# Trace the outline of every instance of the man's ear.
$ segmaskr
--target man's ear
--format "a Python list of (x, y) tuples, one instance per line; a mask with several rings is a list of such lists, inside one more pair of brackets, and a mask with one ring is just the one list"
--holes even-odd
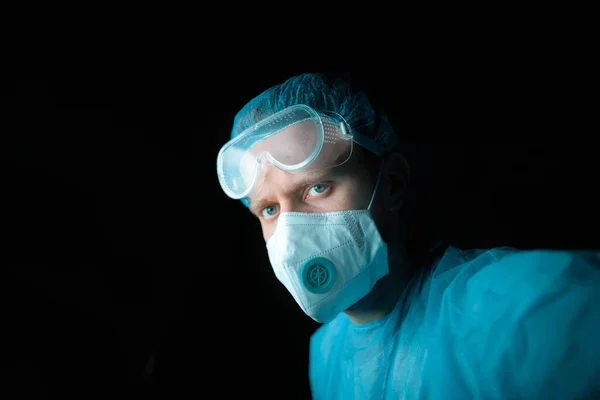
[(390, 211), (396, 211), (401, 208), (403, 201), (405, 192), (410, 180), (410, 170), (405, 157), (398, 151), (393, 151), (385, 156), (385, 158), (382, 172), (385, 185), (386, 195), (386, 208)]

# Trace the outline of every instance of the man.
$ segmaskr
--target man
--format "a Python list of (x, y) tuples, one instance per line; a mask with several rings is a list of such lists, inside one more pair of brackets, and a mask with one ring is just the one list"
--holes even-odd
[(484, 250), (462, 250), (449, 246), (442, 255), (423, 265), (416, 265), (407, 250), (402, 212), (410, 185), (410, 170), (398, 137), (386, 117), (374, 108), (364, 92), (354, 88), (349, 81), (320, 74), (301, 74), (267, 90), (246, 104), (235, 118), (230, 141), (224, 145), (217, 157), (218, 177), (227, 196), (241, 200), (260, 221), (269, 257), (275, 274), (307, 315), (324, 324), (311, 337), (309, 375), (313, 399), (590, 399), (600, 394), (600, 271), (600, 253), (565, 251), (521, 251), (507, 247)]

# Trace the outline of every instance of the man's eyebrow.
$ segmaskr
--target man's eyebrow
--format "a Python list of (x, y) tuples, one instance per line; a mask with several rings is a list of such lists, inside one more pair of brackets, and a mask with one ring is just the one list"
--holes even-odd
[[(298, 181), (295, 185), (294, 189), (298, 187), (304, 187), (311, 184), (315, 184), (331, 178), (341, 173), (334, 168), (329, 170), (306, 173), (302, 180)], [(251, 201), (249, 208), (250, 212), (255, 215), (261, 210), (272, 204), (274, 200), (270, 200), (269, 201), (269, 197)]]
[(304, 186), (308, 184), (315, 183), (322, 181), (337, 175), (336, 171), (334, 169), (330, 169), (325, 171), (317, 171), (310, 173), (305, 174), (305, 176), (302, 180), (298, 182), (297, 186)]
[(262, 199), (255, 201), (251, 201), (249, 208), (250, 212), (255, 215), (258, 216), (258, 211), (259, 211), (271, 204), (271, 201), (270, 201), (266, 199)]

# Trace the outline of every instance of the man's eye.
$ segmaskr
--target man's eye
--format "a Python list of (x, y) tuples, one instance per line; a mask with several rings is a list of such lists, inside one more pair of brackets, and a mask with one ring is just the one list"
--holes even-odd
[(309, 195), (312, 197), (317, 196), (325, 192), (330, 186), (326, 184), (319, 184), (312, 186), (309, 190)]
[(277, 210), (278, 210), (277, 206), (268, 206), (262, 210), (262, 214), (264, 218), (268, 219), (272, 217), (277, 214)]

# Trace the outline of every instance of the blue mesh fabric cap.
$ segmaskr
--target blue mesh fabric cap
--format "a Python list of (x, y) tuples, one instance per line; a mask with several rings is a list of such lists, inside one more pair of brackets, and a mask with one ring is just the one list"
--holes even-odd
[[(306, 73), (289, 78), (284, 82), (269, 88), (248, 102), (235, 116), (230, 138), (235, 137), (249, 127), (274, 114), (288, 107), (298, 104), (305, 104), (319, 112), (332, 111), (341, 115), (350, 126), (356, 143), (380, 156), (393, 149), (399, 147), (399, 140), (386, 116), (381, 113), (376, 117), (374, 109), (365, 92), (354, 88), (349, 81), (340, 77), (330, 78), (320, 73)], [(249, 206), (248, 199), (242, 199), (243, 204)]]

